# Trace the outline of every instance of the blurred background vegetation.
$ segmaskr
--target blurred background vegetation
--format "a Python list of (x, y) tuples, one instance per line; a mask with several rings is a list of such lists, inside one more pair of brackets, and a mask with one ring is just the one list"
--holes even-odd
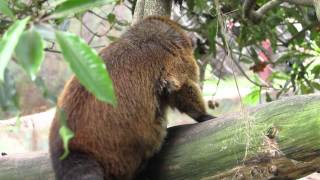
[[(273, 101), (286, 96), (315, 93), (320, 90), (320, 26), (317, 16), (317, 7), (312, 1), (278, 0), (227, 0), (223, 1), (203, 0), (188, 0), (184, 1), (176, 0), (173, 7), (172, 16), (192, 38), (194, 43), (194, 53), (200, 68), (201, 85), (204, 97), (207, 101), (212, 114), (217, 115), (238, 110), (243, 105), (254, 105), (265, 102)], [(101, 75), (96, 73), (96, 69), (86, 66), (87, 59), (79, 57), (77, 62), (85, 65), (80, 68), (75, 67), (67, 57), (67, 53), (83, 52), (93, 56), (93, 60), (88, 62), (99, 64), (99, 59), (92, 50), (97, 51), (116, 40), (127, 27), (131, 25), (136, 0), (0, 0), (0, 75), (1, 79), (0, 86), (0, 119), (12, 119), (8, 121), (0, 121), (0, 151), (20, 152), (47, 149), (47, 132), (58, 96), (66, 82), (74, 72), (80, 80), (85, 71), (93, 78)], [(178, 124), (191, 123), (191, 119), (174, 111), (169, 116), (170, 126)], [(92, 88), (95, 94), (104, 87), (96, 87), (93, 83), (87, 83), (85, 88)], [(66, 42), (57, 41), (57, 32), (72, 32), (62, 34)], [(112, 83), (106, 83), (105, 88), (109, 87)], [(113, 96), (107, 93), (106, 98)]]

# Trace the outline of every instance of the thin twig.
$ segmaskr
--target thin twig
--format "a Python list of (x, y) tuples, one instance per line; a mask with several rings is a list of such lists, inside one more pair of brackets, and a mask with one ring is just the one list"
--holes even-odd
[(222, 74), (222, 70), (223, 68), (222, 67), (226, 58), (226, 53), (225, 53), (223, 58), (221, 62), (220, 61), (220, 66), (218, 78), (218, 82), (217, 83), (215, 92), (212, 94), (212, 99), (214, 99), (214, 96), (217, 94), (218, 88), (220, 84)]
[(82, 26), (83, 26), (92, 34), (100, 38), (103, 36), (99, 34), (90, 29), (82, 20), (78, 19)]
[(54, 53), (61, 54), (61, 51), (54, 50), (49, 48), (45, 48), (44, 51)]
[[(242, 75), (250, 82), (255, 85), (259, 87), (264, 87), (268, 88), (271, 87), (263, 84), (260, 84), (256, 82), (249, 77), (241, 66), (233, 57), (233, 53), (237, 53), (233, 51), (230, 51), (231, 55), (232, 58), (230, 58), (236, 66)], [(216, 40), (216, 44), (217, 44), (223, 49), (226, 54), (228, 54), (228, 52), (222, 44), (218, 43), (217, 42)]]
[(108, 19), (104, 17), (103, 17), (95, 12), (91, 10), (88, 11), (88, 12), (96, 16), (97, 17), (98, 17), (103, 20), (106, 21), (108, 21)]

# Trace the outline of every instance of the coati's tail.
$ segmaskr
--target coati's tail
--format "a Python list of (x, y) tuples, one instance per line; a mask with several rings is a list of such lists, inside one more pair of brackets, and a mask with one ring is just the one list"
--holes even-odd
[(104, 176), (102, 167), (91, 157), (90, 157), (84, 153), (74, 152), (70, 152), (70, 153), (64, 160), (60, 160), (58, 156), (54, 154), (51, 154), (52, 163), (55, 174), (56, 180), (104, 180)]

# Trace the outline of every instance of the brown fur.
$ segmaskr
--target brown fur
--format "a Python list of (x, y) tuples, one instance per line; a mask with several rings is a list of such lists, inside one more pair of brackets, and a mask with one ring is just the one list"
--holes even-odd
[(83, 87), (75, 77), (67, 83), (62, 94), (59, 99), (58, 106), (66, 112), (69, 127), (76, 135), (69, 143), (70, 155), (64, 160), (60, 161), (59, 157), (63, 152), (62, 142), (59, 136), (59, 115), (57, 114), (52, 124), (50, 135), (50, 153), (57, 179), (117, 179), (121, 180), (132, 179), (136, 175), (143, 163), (159, 150), (166, 135), (166, 110), (169, 106), (178, 108), (182, 112), (186, 113), (196, 120), (202, 121), (213, 117), (206, 114), (205, 106), (198, 85), (198, 67), (193, 57), (191, 43), (189, 39), (176, 23), (166, 18), (160, 17), (149, 17), (133, 26), (114, 43), (102, 50), (100, 54), (105, 61), (109, 73), (112, 79), (118, 103), (116, 108), (98, 100)]

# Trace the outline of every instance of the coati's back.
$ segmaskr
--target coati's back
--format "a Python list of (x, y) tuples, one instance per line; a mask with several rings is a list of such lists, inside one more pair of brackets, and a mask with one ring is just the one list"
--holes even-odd
[[(166, 109), (169, 105), (184, 111), (179, 94), (169, 97), (175, 88), (179, 88), (192, 81), (192, 85), (185, 85), (190, 93), (192, 102), (187, 100), (185, 104), (190, 105), (192, 116), (202, 118), (205, 113), (205, 108), (198, 89), (193, 84), (197, 82), (198, 69), (192, 54), (192, 50), (190, 41), (176, 23), (166, 18), (152, 17), (144, 20), (133, 26), (116, 41), (101, 51), (100, 55), (104, 60), (113, 83), (118, 104), (114, 107), (98, 100), (81, 85), (78, 80), (74, 77), (67, 83), (59, 99), (58, 108), (62, 109), (66, 114), (68, 126), (76, 134), (69, 144), (70, 153), (65, 160), (58, 160), (64, 151), (61, 139), (59, 135), (59, 114), (57, 113), (52, 124), (50, 135), (50, 152), (53, 166), (57, 179), (73, 180), (77, 179), (132, 179), (139, 171), (144, 162), (160, 148), (166, 133), (166, 122), (165, 115)], [(170, 102), (170, 99), (176, 99), (176, 102)]]

